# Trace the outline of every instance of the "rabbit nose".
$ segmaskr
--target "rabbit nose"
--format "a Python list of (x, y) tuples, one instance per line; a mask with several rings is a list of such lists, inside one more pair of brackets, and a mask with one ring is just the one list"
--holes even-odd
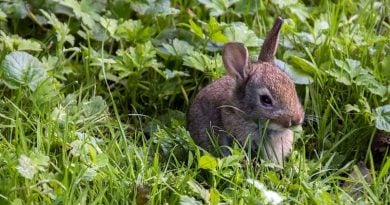
[(301, 125), (302, 124), (304, 119), (303, 115), (299, 115), (295, 117), (291, 119), (291, 120), (289, 124), (290, 124), (290, 127), (293, 126)]

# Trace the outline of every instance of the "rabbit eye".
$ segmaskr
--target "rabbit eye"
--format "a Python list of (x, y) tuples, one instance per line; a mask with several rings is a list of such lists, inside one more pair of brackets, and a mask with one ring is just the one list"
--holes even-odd
[(272, 107), (272, 99), (267, 95), (260, 95), (260, 99), (261, 103), (264, 107)]

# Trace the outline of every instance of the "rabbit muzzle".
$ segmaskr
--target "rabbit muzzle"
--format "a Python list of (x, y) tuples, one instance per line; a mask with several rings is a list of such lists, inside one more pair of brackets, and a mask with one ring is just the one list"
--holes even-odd
[(301, 109), (299, 112), (295, 113), (291, 113), (282, 115), (275, 119), (271, 120), (272, 123), (277, 124), (282, 127), (286, 129), (296, 126), (300, 125), (303, 123), (304, 117), (304, 113)]

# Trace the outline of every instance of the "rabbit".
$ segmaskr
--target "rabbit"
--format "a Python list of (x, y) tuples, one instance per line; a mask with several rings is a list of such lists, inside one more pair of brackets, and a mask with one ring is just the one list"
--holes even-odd
[[(207, 151), (213, 151), (213, 142), (210, 136), (214, 136), (217, 143), (221, 146), (222, 154), (226, 156), (230, 154), (227, 146), (231, 146), (234, 140), (251, 152), (260, 151), (261, 157), (281, 165), (283, 160), (292, 151), (293, 133), (289, 128), (302, 124), (304, 117), (304, 111), (296, 92), (294, 83), (287, 75), (276, 66), (274, 60), (283, 19), (278, 17), (263, 44), (257, 62), (249, 62), (248, 50), (242, 43), (230, 42), (224, 45), (222, 53), (223, 62), (228, 74), (208, 85), (197, 94), (187, 114), (187, 127), (190, 134), (196, 144)], [(262, 129), (266, 130), (263, 138)]]

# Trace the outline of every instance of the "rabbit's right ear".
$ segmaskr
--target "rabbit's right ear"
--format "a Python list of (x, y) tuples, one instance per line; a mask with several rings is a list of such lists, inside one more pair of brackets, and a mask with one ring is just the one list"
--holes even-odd
[(248, 51), (245, 46), (241, 43), (235, 42), (226, 43), (223, 49), (223, 62), (229, 74), (230, 75), (234, 77), (238, 82), (243, 82), (244, 80), (247, 76), (247, 69), (249, 58)]
[(275, 54), (278, 46), (278, 40), (281, 28), (283, 23), (283, 19), (281, 17), (277, 17), (273, 26), (271, 30), (268, 34), (264, 42), (259, 55), (258, 60), (260, 62), (265, 62), (274, 63)]

